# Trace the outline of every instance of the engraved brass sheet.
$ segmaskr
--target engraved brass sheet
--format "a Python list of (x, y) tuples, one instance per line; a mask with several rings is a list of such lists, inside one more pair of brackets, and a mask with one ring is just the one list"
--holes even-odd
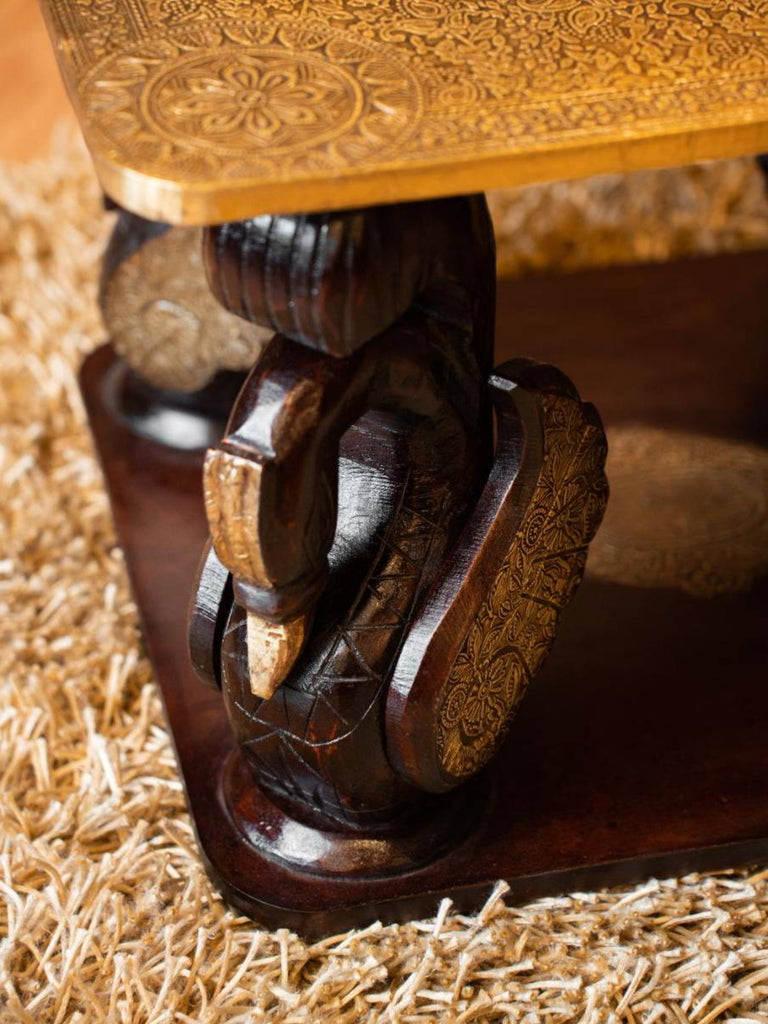
[(547, 396), (542, 399), (545, 453), (542, 468), (529, 506), (508, 553), (466, 635), (437, 703), (435, 726), (437, 752), (442, 771), (447, 778), (455, 782), (472, 776), (494, 755), (533, 677), (537, 674), (555, 640), (559, 618), (582, 579), (589, 544), (602, 517), (607, 500), (604, 436), (601, 429), (587, 422), (580, 401), (561, 396)]
[(122, 205), (149, 218), (192, 224), (238, 219), (264, 212), (324, 209), (442, 195), (498, 186), (756, 152), (768, 148), (768, 1), (752, 0), (362, 0), (40, 0), (103, 187)]

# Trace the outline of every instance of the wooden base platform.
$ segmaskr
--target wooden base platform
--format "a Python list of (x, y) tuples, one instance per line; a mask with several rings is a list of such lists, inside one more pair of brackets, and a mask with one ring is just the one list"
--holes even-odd
[[(106, 409), (102, 386), (114, 356), (104, 347), (85, 361), (83, 389), (142, 619), (149, 653), (155, 665), (201, 847), (210, 874), (231, 904), (270, 926), (286, 926), (311, 936), (381, 920), (431, 914), (446, 893), (464, 910), (477, 906), (498, 878), (507, 879), (516, 902), (547, 894), (636, 881), (644, 877), (731, 866), (768, 858), (768, 587), (763, 583), (736, 594), (703, 599), (676, 588), (643, 588), (588, 578), (566, 616), (553, 654), (531, 691), (492, 772), (493, 802), (489, 816), (469, 843), (435, 863), (392, 879), (340, 880), (296, 874), (264, 859), (232, 826), (220, 800), (220, 780), (233, 745), (220, 697), (200, 684), (189, 667), (184, 623), (192, 581), (206, 532), (202, 503), (199, 454), (172, 451), (128, 431)], [(556, 363), (573, 378), (583, 395), (597, 404), (608, 427), (639, 423), (742, 441), (765, 442), (768, 432), (766, 389), (768, 252), (501, 283), (497, 359), (526, 354)]]

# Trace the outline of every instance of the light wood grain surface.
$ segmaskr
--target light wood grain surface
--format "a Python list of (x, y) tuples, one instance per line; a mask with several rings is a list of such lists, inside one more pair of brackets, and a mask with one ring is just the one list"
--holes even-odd
[(56, 64), (41, 14), (35, 0), (0, 0), (0, 131), (0, 159), (22, 160), (45, 155), (49, 150), (52, 131), (57, 122), (64, 121), (74, 124), (74, 118)]

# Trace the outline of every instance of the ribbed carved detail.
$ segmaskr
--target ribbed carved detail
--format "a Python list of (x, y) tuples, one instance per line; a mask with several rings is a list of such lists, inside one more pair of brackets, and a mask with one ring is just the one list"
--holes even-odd
[(493, 258), (492, 234), (483, 197), (469, 197), (313, 215), (264, 216), (207, 229), (204, 236), (204, 257), (211, 286), (219, 301), (229, 310), (250, 321), (266, 326), (306, 346), (337, 356), (347, 356), (391, 325), (421, 297), (429, 304), (431, 294), (444, 291), (444, 285), (463, 284), (468, 304), (477, 296), (477, 283), (492, 272)]

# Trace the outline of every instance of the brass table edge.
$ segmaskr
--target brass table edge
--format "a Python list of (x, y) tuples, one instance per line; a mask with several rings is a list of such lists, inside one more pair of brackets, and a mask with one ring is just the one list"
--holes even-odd
[(447, 166), (437, 157), (428, 161), (366, 171), (335, 172), (327, 177), (265, 182), (240, 180), (234, 182), (184, 183), (154, 177), (129, 167), (118, 165), (91, 150), (97, 175), (105, 192), (124, 208), (147, 218), (179, 225), (197, 226), (242, 219), (265, 213), (293, 213), (375, 205), (475, 192), (497, 188), (686, 164), (703, 160), (753, 155), (768, 149), (768, 108), (760, 116), (739, 122), (730, 121), (694, 127), (682, 135), (678, 129), (629, 136), (607, 142), (599, 137), (559, 145), (543, 144), (541, 150), (505, 151), (458, 160)]

